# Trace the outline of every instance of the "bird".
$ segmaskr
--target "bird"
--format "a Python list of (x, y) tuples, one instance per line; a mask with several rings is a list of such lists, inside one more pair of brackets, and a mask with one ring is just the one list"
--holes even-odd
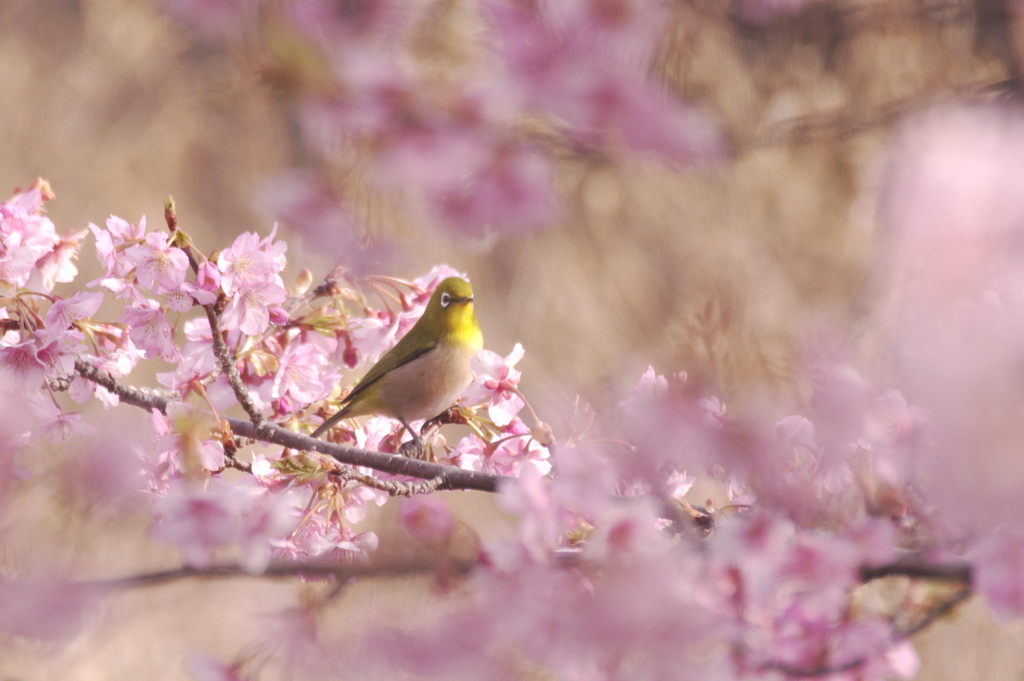
[(451, 406), (472, 380), (470, 361), (483, 346), (483, 336), (475, 314), (473, 291), (470, 283), (461, 277), (448, 277), (437, 285), (420, 319), (393, 347), (380, 358), (342, 401), (341, 408), (311, 433), (315, 440), (340, 419), (368, 415), (383, 415), (398, 419), (411, 435), (418, 455), (422, 455), (423, 450), (419, 435), (409, 426), (409, 422), (438, 416)]

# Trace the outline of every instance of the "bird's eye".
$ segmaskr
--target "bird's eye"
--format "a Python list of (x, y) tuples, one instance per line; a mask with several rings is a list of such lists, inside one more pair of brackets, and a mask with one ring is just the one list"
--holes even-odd
[(443, 293), (440, 299), (440, 303), (442, 307), (448, 307), (451, 301), (451, 296), (447, 293)]

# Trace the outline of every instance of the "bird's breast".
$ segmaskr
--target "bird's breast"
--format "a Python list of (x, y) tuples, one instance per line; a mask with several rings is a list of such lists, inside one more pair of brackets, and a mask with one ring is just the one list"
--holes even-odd
[(471, 381), (470, 361), (477, 350), (466, 344), (441, 345), (420, 357), (387, 373), (381, 380), (381, 402), (389, 407), (392, 416), (400, 416), (409, 421), (433, 418), (452, 405)]

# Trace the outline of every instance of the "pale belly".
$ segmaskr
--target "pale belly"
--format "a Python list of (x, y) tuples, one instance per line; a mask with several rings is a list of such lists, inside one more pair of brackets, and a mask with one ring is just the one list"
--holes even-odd
[(452, 405), (471, 381), (470, 360), (475, 353), (472, 348), (436, 349), (424, 356), (391, 371), (381, 379), (381, 402), (392, 406), (389, 415), (402, 417), (408, 421), (433, 418)]

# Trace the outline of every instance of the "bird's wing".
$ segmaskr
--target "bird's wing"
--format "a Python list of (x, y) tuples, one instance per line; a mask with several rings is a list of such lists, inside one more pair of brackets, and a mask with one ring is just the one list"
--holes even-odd
[(376, 381), (389, 372), (424, 356), (437, 348), (437, 344), (416, 349), (411, 351), (403, 346), (403, 342), (408, 336), (407, 334), (373, 366), (370, 370), (357, 384), (345, 399), (343, 404), (349, 403), (363, 391)]

